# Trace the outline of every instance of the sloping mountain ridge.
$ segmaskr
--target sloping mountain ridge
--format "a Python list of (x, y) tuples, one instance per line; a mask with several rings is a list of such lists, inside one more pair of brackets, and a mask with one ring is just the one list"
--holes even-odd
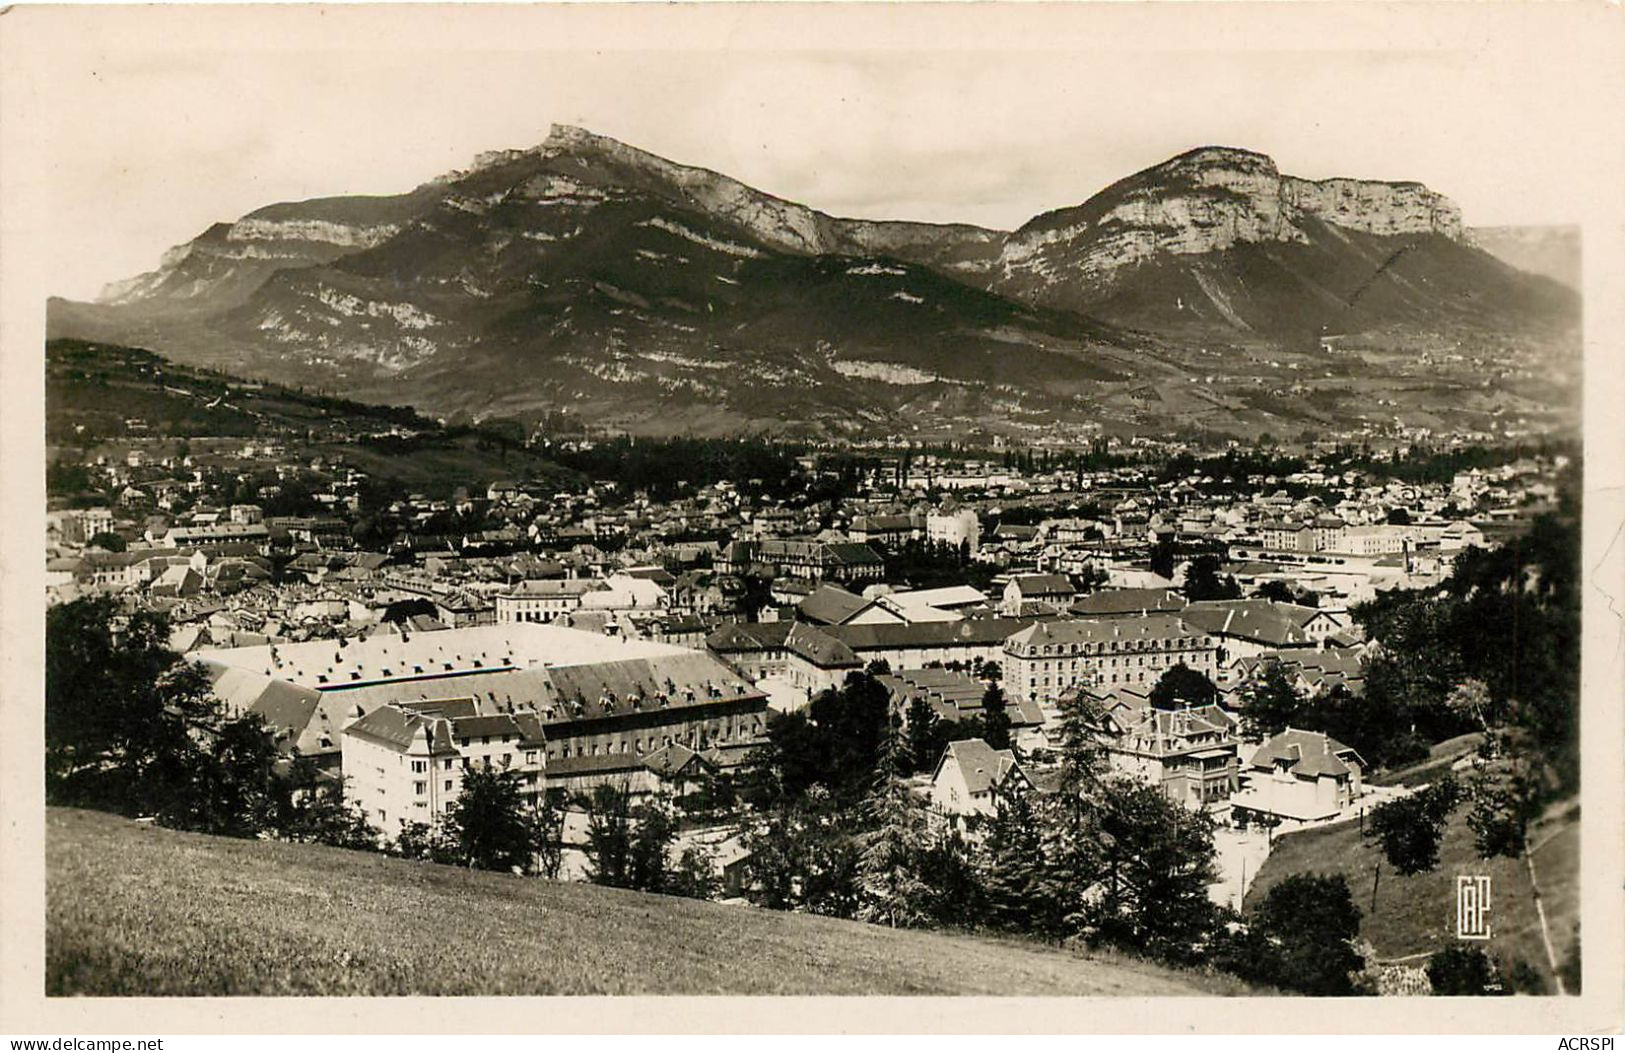
[[(471, 167), (392, 198), (330, 198), (267, 207), (170, 252), (159, 270), (112, 289), (98, 305), (52, 301), (50, 333), (150, 346), (187, 361), (446, 412), (524, 415), (567, 405), (606, 424), (649, 430), (882, 432), (998, 421), (1030, 429), (1061, 419), (1160, 429), (1174, 416), (1193, 426), (1244, 431), (1262, 420), (1222, 394), (1192, 392), (1192, 343), (1276, 341), (1397, 326), (1424, 331), (1459, 325), (1560, 330), (1574, 315), (1573, 294), (1501, 264), (1463, 241), (1459, 210), (1419, 184), (1292, 180), (1261, 155), (1221, 148), (1198, 149), (1123, 180), (1077, 207), (1044, 214), (1010, 234), (971, 226), (841, 219), (576, 128), (557, 127), (538, 148), (485, 154)], [(1150, 406), (1128, 397), (1149, 383), (1164, 393)]]

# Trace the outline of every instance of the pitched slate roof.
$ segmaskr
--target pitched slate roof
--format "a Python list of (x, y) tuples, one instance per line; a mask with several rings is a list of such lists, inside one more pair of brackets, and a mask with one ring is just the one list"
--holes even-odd
[(785, 640), (795, 623), (787, 621), (773, 622), (741, 623), (731, 622), (722, 624), (707, 637), (706, 648), (720, 654), (726, 653), (749, 652), (771, 649), (779, 649), (785, 647)]
[(1321, 775), (1342, 776), (1350, 772), (1347, 760), (1365, 764), (1356, 751), (1323, 733), (1294, 729), (1290, 727), (1265, 742), (1255, 753), (1251, 762), (1253, 769), (1265, 771), (1272, 770), (1278, 761), (1286, 763), (1287, 770), (1293, 774), (1315, 779)]
[(421, 731), (432, 736), (431, 756), (451, 756), (457, 753), (452, 741), (455, 735), (451, 723), (438, 717), (420, 714), (399, 706), (389, 705), (376, 709), (349, 725), (343, 733), (383, 744), (397, 750), (404, 750), (410, 746)]
[(980, 794), (1003, 783), (1012, 772), (1021, 771), (1012, 750), (993, 750), (984, 739), (974, 738), (948, 743), (933, 776), (933, 781), (950, 761), (958, 765), (968, 790), (971, 794)]
[(1010, 581), (1024, 597), (1036, 597), (1061, 595), (1070, 596), (1077, 590), (1066, 576), (1057, 574), (1014, 575)]
[(1172, 590), (1156, 588), (1123, 588), (1100, 590), (1078, 598), (1070, 606), (1069, 610), (1075, 614), (1085, 616), (1102, 616), (1147, 613), (1168, 613), (1180, 611), (1188, 605), (1183, 595)]
[[(912, 698), (923, 698), (930, 704), (939, 719), (958, 721), (980, 714), (987, 683), (967, 674), (942, 668), (903, 669), (877, 676), (876, 680), (886, 687), (896, 709), (905, 710)], [(1029, 699), (1018, 702), (1007, 699), (1007, 711), (1013, 727), (1036, 727), (1044, 724), (1045, 718), (1037, 702)]]
[(1040, 621), (1036, 618), (968, 618), (951, 622), (924, 622), (908, 624), (873, 624), (830, 626), (821, 631), (840, 640), (857, 652), (909, 647), (972, 646), (993, 646), (1001, 643), (1011, 635)]
[(837, 586), (825, 583), (817, 587), (802, 600), (798, 608), (803, 616), (810, 621), (828, 625), (839, 624), (866, 606), (868, 602), (861, 597)]
[(1078, 618), (1040, 622), (1010, 637), (1009, 642), (1014, 646), (1057, 644), (1068, 645), (1087, 643), (1119, 643), (1130, 640), (1196, 637), (1203, 632), (1187, 624), (1180, 615), (1153, 614), (1142, 617), (1126, 618)]
[(1231, 636), (1277, 647), (1309, 646), (1316, 642), (1302, 629), (1308, 619), (1303, 612), (1308, 611), (1310, 617), (1321, 612), (1313, 608), (1259, 599), (1196, 601), (1185, 607), (1181, 614), (1188, 623), (1210, 633)]
[(1124, 707), (1114, 709), (1111, 715), (1122, 727), (1122, 741), (1135, 750), (1165, 756), (1234, 745), (1234, 720), (1215, 704), (1178, 710), (1164, 710), (1151, 707), (1137, 708)]
[(863, 664), (854, 651), (844, 642), (815, 627), (801, 623), (794, 623), (785, 640), (785, 646), (787, 650), (820, 668), (861, 668)]

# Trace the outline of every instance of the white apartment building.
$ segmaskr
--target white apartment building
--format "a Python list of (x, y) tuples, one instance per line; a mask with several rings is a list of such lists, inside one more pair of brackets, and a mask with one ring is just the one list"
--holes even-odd
[(382, 706), (346, 727), (341, 742), (346, 800), (362, 810), (384, 839), (395, 839), (408, 823), (434, 824), (461, 793), (463, 772), (477, 766), (515, 772), (521, 781), (521, 793), (532, 800), (540, 790), (547, 748), (540, 722), (535, 713), (499, 713), (482, 716), (473, 697), (432, 701), (398, 702)]

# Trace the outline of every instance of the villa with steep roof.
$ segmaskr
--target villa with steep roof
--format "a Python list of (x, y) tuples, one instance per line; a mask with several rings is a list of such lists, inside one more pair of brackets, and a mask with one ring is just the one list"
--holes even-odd
[(1288, 728), (1260, 745), (1242, 774), (1244, 788), (1232, 797), (1233, 813), (1239, 817), (1267, 817), (1303, 821), (1326, 819), (1337, 815), (1364, 794), (1363, 777), (1364, 762), (1355, 750), (1322, 733)]
[(1126, 705), (1115, 706), (1106, 714), (1108, 762), (1113, 769), (1161, 789), (1169, 798), (1194, 809), (1219, 811), (1229, 808), (1229, 797), (1238, 787), (1238, 740), (1233, 719), (1216, 704), (1173, 710)]

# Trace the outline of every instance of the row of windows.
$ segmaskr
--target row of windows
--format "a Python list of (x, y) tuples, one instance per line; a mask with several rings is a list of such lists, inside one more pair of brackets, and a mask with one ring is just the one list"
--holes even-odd
[[(1114, 669), (1147, 665), (1148, 656), (1152, 665), (1169, 664), (1176, 657), (1189, 657), (1192, 664), (1201, 664), (1206, 656), (1199, 652), (1188, 656), (1160, 655), (1113, 658), (1083, 667), (1087, 668)], [(1077, 659), (1069, 661), (1063, 659), (1054, 661), (1038, 661), (1033, 663), (1033, 667), (1041, 671), (1071, 669), (1075, 670), (1081, 667)]]
[(1057, 655), (1092, 655), (1138, 651), (1185, 650), (1212, 646), (1209, 638), (1169, 638), (1163, 639), (1114, 641), (1107, 643), (1089, 643), (1030, 645), (1023, 649), (1012, 653), (1022, 657)]

